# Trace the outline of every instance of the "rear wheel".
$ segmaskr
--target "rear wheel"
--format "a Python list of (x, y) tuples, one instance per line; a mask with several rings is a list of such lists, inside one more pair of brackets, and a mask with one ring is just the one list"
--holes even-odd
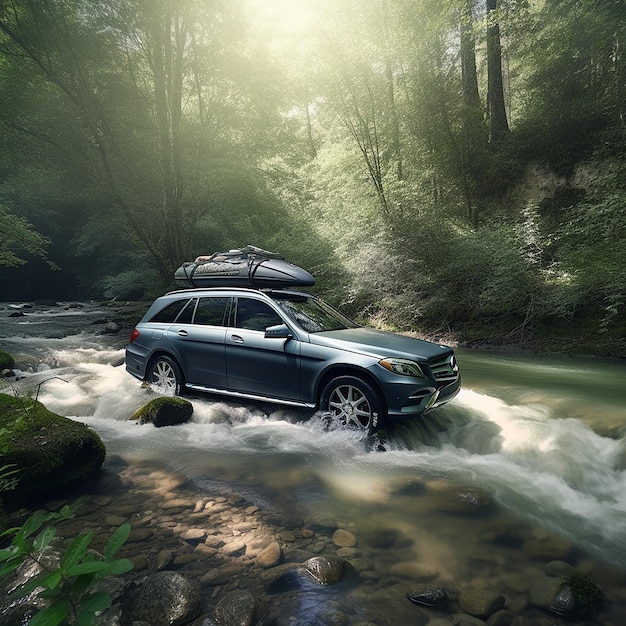
[(359, 429), (368, 434), (382, 426), (383, 412), (383, 406), (378, 393), (369, 383), (355, 376), (340, 376), (330, 381), (323, 390), (320, 399), (320, 409), (331, 414), (338, 423), (344, 426)]
[(183, 386), (183, 376), (179, 366), (172, 358), (163, 355), (158, 357), (151, 362), (148, 373), (147, 380), (156, 391), (164, 395), (181, 395)]

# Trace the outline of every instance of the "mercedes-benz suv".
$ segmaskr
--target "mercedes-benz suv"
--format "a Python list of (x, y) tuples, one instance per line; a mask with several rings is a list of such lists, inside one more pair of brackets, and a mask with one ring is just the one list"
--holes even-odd
[(132, 375), (157, 387), (161, 393), (180, 395), (185, 389), (322, 410), (334, 416), (340, 423), (370, 432), (381, 426), (386, 419), (416, 417), (451, 400), (458, 393), (461, 383), (455, 356), (451, 347), (357, 325), (331, 306), (309, 293), (287, 290), (259, 290), (240, 288), (209, 288), (174, 291), (158, 298), (132, 332), (126, 351), (126, 369)]

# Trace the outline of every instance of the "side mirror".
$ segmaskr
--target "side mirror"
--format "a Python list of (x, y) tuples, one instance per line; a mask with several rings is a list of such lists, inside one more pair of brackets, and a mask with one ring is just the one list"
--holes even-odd
[(280, 324), (266, 328), (265, 333), (265, 338), (278, 339), (292, 339), (293, 336), (288, 327), (284, 324)]

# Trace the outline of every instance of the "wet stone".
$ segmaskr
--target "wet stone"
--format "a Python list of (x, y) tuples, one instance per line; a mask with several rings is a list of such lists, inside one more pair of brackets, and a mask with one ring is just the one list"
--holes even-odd
[(203, 529), (197, 528), (189, 528), (183, 532), (181, 536), (185, 541), (192, 542), (201, 541), (205, 539), (207, 535), (207, 531)]
[(282, 558), (282, 551), (278, 542), (272, 542), (256, 556), (256, 560), (257, 564), (264, 569), (267, 569), (275, 566), (279, 564)]
[(236, 540), (224, 545), (222, 549), (225, 554), (230, 557), (237, 556), (244, 554), (246, 549), (246, 544), (242, 541)]
[(412, 602), (420, 605), (429, 606), (440, 606), (445, 604), (449, 601), (449, 597), (445, 587), (439, 585), (423, 584), (413, 588), (407, 595), (408, 599)]
[(468, 589), (462, 591), (459, 598), (459, 605), (464, 611), (473, 616), (485, 619), (503, 607), (505, 603), (505, 598), (501, 594), (480, 589)]
[(337, 529), (334, 533), (332, 537), (333, 542), (340, 547), (352, 547), (357, 544), (357, 540), (354, 534), (344, 529)]

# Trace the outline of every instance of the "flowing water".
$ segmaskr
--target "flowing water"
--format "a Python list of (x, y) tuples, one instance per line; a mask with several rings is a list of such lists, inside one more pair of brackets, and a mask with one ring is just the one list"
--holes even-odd
[[(324, 602), (359, 605), (350, 610), (362, 620), (348, 623), (404, 624), (415, 606), (395, 593), (419, 582), (434, 581), (457, 591), (469, 587), (499, 591), (521, 616), (529, 596), (527, 581), (544, 573), (556, 561), (565, 561), (598, 580), (606, 596), (603, 611), (590, 624), (621, 624), (626, 616), (626, 439), (626, 363), (457, 350), (464, 388), (455, 401), (416, 421), (401, 424), (387, 431), (384, 451), (376, 450), (353, 431), (327, 430), (318, 415), (262, 405), (237, 404), (206, 396), (190, 396), (194, 409), (193, 419), (185, 425), (158, 429), (127, 421), (130, 414), (154, 396), (123, 369), (123, 351), (127, 337), (97, 334), (89, 321), (102, 313), (96, 306), (73, 310), (55, 309), (18, 318), (5, 317), (7, 310), (0, 312), (0, 348), (15, 355), (25, 376), (8, 392), (33, 393), (52, 411), (88, 423), (101, 435), (110, 457), (120, 457), (131, 465), (149, 462), (185, 476), (199, 495), (215, 487), (216, 479), (285, 516), (299, 516), (306, 525), (321, 527), (330, 519), (356, 536), (357, 546), (341, 553), (374, 564), (365, 578), (368, 591), (351, 597), (328, 591)], [(282, 606), (292, 618), (279, 623), (324, 623), (298, 616), (298, 612), (310, 614), (319, 597), (313, 602)], [(530, 620), (522, 623), (562, 623), (542, 612), (544, 622)]]

